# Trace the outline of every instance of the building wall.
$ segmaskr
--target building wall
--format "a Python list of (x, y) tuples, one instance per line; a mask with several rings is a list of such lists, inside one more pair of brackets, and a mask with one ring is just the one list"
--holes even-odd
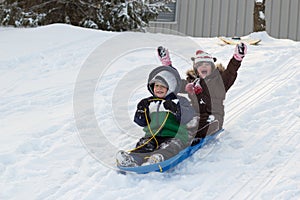
[(266, 12), (265, 10), (266, 18), (266, 27), (268, 34), (276, 38), (286, 38), (298, 41), (300, 41), (300, 0), (275, 0), (269, 1), (271, 0), (266, 0)]
[[(253, 32), (253, 13), (255, 0), (177, 0), (176, 7), (176, 17), (174, 22), (151, 22), (150, 24), (151, 28), (148, 30), (155, 32), (160, 32), (172, 34), (187, 35), (196, 37), (235, 36), (242, 36), (247, 35)], [(300, 40), (300, 16), (299, 12), (300, 8), (300, 0), (266, 0), (266, 10), (265, 14), (266, 22), (266, 30), (268, 34), (276, 38), (287, 38), (295, 40)]]

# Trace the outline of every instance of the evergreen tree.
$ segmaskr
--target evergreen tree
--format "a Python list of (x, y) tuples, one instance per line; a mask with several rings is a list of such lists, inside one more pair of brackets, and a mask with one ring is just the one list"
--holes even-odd
[(265, 0), (256, 0), (254, 5), (253, 22), (253, 31), (256, 32), (261, 31), (265, 31), (266, 29), (265, 12)]
[(2, 0), (0, 6), (0, 25), (9, 26), (7, 25), (17, 26), (28, 26), (32, 27), (55, 23), (64, 23), (91, 28), (114, 31), (141, 30), (146, 27), (151, 20), (155, 20), (160, 12), (170, 11), (167, 4), (175, 0), (166, 0), (162, 1), (154, 0), (76, 0), (25, 0)]

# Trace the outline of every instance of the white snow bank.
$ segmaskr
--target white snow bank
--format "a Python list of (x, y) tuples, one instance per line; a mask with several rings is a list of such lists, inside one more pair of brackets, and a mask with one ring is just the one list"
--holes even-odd
[[(235, 84), (228, 93), (226, 101), (225, 132), (219, 140), (211, 143), (169, 172), (140, 175), (130, 174), (126, 176), (119, 174), (108, 165), (93, 158), (114, 154), (102, 146), (98, 146), (101, 152), (92, 152), (88, 145), (83, 143), (75, 117), (74, 108), (74, 89), (84, 67), (98, 64), (101, 74), (97, 80), (87, 80), (86, 84), (96, 83), (94, 93), (95, 118), (103, 135), (97, 136), (114, 148), (130, 149), (142, 134), (141, 129), (131, 122), (137, 101), (148, 94), (145, 88), (147, 73), (159, 63), (155, 51), (158, 43), (169, 48), (174, 63), (184, 78), (184, 73), (189, 67), (189, 60), (196, 50), (179, 42), (186, 40), (176, 36), (163, 36), (159, 34), (114, 33), (86, 29), (59, 24), (42, 27), (29, 29), (0, 28), (0, 137), (0, 199), (247, 199), (300, 199), (300, 178), (299, 174), (300, 156), (300, 126), (299, 122), (300, 112), (300, 61), (299, 42), (271, 38), (266, 32), (249, 34), (253, 37), (263, 40), (258, 46), (248, 46), (248, 53), (244, 60)], [(233, 53), (234, 46), (220, 46), (218, 38), (188, 38), (189, 42), (215, 55), (220, 63), (227, 64)], [(129, 40), (134, 46), (149, 39), (146, 46), (125, 52)], [(114, 59), (107, 65), (91, 62), (91, 54), (95, 60), (105, 61), (105, 56), (113, 55)], [(90, 128), (90, 121), (86, 120), (85, 128)], [(127, 34), (128, 40), (117, 40)], [(122, 124), (119, 119), (129, 120)], [(133, 43), (131, 37), (136, 38)], [(126, 53), (120, 55), (121, 50)]]

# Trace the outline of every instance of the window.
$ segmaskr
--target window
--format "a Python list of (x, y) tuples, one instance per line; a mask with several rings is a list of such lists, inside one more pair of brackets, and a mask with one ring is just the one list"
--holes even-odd
[(175, 22), (176, 20), (176, 2), (174, 3), (170, 3), (166, 5), (171, 9), (171, 12), (161, 12), (158, 16), (156, 22)]

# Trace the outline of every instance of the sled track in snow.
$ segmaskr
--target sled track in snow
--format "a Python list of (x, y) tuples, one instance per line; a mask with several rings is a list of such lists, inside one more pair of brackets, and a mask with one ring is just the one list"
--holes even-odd
[[(271, 76), (264, 79), (259, 82), (253, 87), (243, 92), (239, 97), (234, 99), (234, 102), (232, 102), (228, 105), (226, 106), (228, 111), (227, 112), (225, 117), (226, 119), (226, 125), (231, 124), (235, 121), (234, 120), (247, 110), (251, 109), (251, 107), (255, 104), (264, 100), (263, 98), (268, 95), (277, 88), (289, 81), (293, 76), (297, 74), (297, 68), (294, 66), (299, 62), (295, 61), (291, 63), (289, 63), (288, 61), (282, 64), (286, 67), (282, 67), (278, 70), (271, 74)], [(288, 65), (284, 65), (284, 64), (288, 63)], [(289, 71), (289, 73), (285, 72)]]
[[(245, 112), (251, 109), (255, 104), (259, 104), (265, 100), (264, 98), (276, 89), (283, 85), (292, 79), (298, 72), (296, 67), (297, 61), (294, 61), (283, 67), (279, 70), (275, 71), (271, 76), (266, 78), (262, 80), (256, 84), (251, 88), (243, 93), (237, 98), (229, 105), (228, 104), (229, 109), (225, 118), (227, 118), (226, 126), (233, 124), (235, 120), (239, 117)], [(254, 146), (257, 140), (265, 135), (260, 135), (260, 138), (251, 141), (247, 143), (249, 148), (249, 146)], [(290, 73), (283, 73), (287, 71)], [(283, 64), (288, 63), (287, 61)]]
[[(291, 134), (288, 136), (283, 138), (279, 145), (275, 147), (272, 147), (272, 149), (266, 153), (265, 153), (257, 160), (255, 162), (256, 166), (258, 163), (260, 167), (256, 170), (255, 174), (249, 178), (236, 190), (232, 193), (228, 192), (225, 198), (223, 195), (222, 199), (258, 199), (261, 192), (269, 186), (273, 186), (274, 184), (278, 183), (281, 178), (281, 173), (278, 173), (283, 170), (287, 163), (288, 163), (295, 157), (296, 151), (290, 153), (285, 151), (284, 147), (289, 146), (297, 147), (300, 136), (297, 132), (297, 128), (299, 127), (299, 123), (296, 118), (291, 123), (291, 125), (287, 127), (285, 131), (289, 131)], [(282, 157), (279, 161), (275, 158), (279, 157), (278, 152), (282, 152), (286, 158), (284, 162), (282, 162)], [(281, 162), (278, 167), (277, 162)], [(275, 163), (276, 167), (271, 165)]]
[[(289, 144), (297, 146), (297, 141), (299, 141), (299, 134), (297, 134), (297, 129), (299, 126), (298, 118), (293, 116), (295, 114), (291, 113), (286, 117), (292, 118), (293, 120), (287, 122), (286, 126), (287, 128), (282, 131), (290, 132), (290, 134), (282, 138), (278, 146), (271, 145), (272, 149), (265, 153), (256, 160), (254, 162), (260, 166), (256, 173), (244, 181), (242, 185), (235, 185), (237, 189), (224, 191), (226, 193), (218, 197), (221, 199), (256, 199), (255, 197), (261, 193), (264, 188), (279, 180), (282, 177), (277, 175), (279, 171), (283, 170), (285, 165), (295, 156), (295, 152), (291, 153), (285, 161), (286, 162), (280, 164), (280, 167), (275, 168), (270, 166), (274, 161), (278, 155), (273, 153), (280, 151)], [(299, 62), (295, 61), (290, 62), (286, 61), (279, 70), (275, 71), (268, 77), (262, 80), (244, 92), (237, 98), (227, 106), (228, 110), (226, 118), (227, 118), (226, 126), (234, 123), (236, 119), (246, 112), (250, 110), (255, 104), (259, 104), (264, 101), (266, 96), (270, 95), (274, 91), (281, 86), (285, 84), (298, 74), (296, 65)], [(255, 140), (250, 140), (244, 148), (252, 150), (266, 135), (264, 134), (255, 135)], [(238, 177), (242, 174), (239, 174), (235, 177)], [(227, 174), (223, 174), (224, 178)]]
[[(280, 164), (280, 167), (278, 167), (271, 171), (266, 170), (266, 172), (260, 171), (257, 176), (263, 176), (264, 174), (268, 174), (264, 177), (263, 177), (259, 183), (256, 179), (250, 179), (244, 187), (240, 188), (242, 189), (238, 192), (243, 194), (243, 190), (245, 187), (249, 188), (253, 185), (256, 187), (258, 185), (260, 186), (257, 188), (255, 193), (249, 193), (249, 195), (244, 199), (257, 199), (258, 195), (261, 194), (262, 190), (266, 188), (273, 183), (278, 183), (281, 178), (282, 178), (279, 172), (284, 170), (284, 168), (295, 156), (296, 151), (295, 153), (294, 151), (284, 162)], [(280, 149), (282, 149), (281, 147), (284, 147), (284, 145), (293, 143), (295, 143), (291, 145), (297, 146), (298, 144), (299, 139), (299, 135), (297, 132), (297, 127), (299, 127), (299, 124), (295, 119), (296, 123), (295, 121), (290, 128), (286, 130), (292, 131), (291, 130), (291, 128), (293, 133), (290, 137), (286, 137), (286, 139), (280, 147)], [(273, 154), (273, 157), (269, 160), (265, 162), (265, 166), (272, 161), (275, 157)], [(270, 155), (274, 152), (269, 152), (269, 156)]]

